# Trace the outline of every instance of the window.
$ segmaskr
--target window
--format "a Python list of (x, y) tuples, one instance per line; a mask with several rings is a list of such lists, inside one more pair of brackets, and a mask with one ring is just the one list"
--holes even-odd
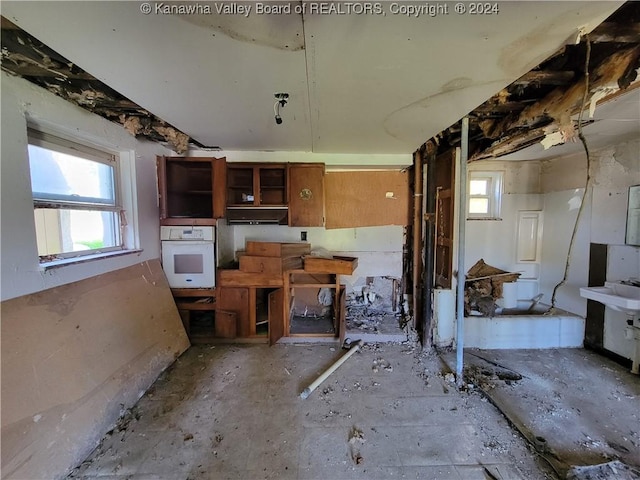
[(38, 252), (41, 262), (45, 262), (122, 250), (123, 246), (123, 211), (119, 191), (119, 156), (37, 131), (29, 130), (29, 140), (28, 151)]
[(469, 171), (467, 215), (469, 219), (499, 219), (500, 215), (500, 205), (501, 201), (503, 172), (491, 172)]

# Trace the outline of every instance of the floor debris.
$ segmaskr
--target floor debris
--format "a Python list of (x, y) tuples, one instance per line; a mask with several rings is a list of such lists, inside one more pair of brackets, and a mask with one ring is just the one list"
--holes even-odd
[(566, 479), (569, 480), (640, 480), (640, 467), (632, 467), (617, 460), (606, 463), (590, 466), (577, 466), (572, 468), (568, 473)]
[[(637, 401), (640, 391), (640, 382), (622, 367), (592, 352), (579, 349), (518, 350), (479, 350), (470, 349), (464, 352), (464, 377), (467, 384), (476, 385), (491, 403), (497, 407), (530, 444), (533, 449), (554, 468), (557, 477), (579, 480), (614, 480), (631, 478), (637, 480), (638, 467), (630, 467), (631, 471), (621, 470), (626, 476), (609, 473), (611, 465), (603, 462), (618, 460), (629, 465), (638, 465), (640, 448), (640, 412)], [(584, 470), (571, 470), (585, 476), (565, 477), (573, 465), (608, 465), (600, 468), (584, 467)], [(443, 356), (448, 365), (455, 365), (455, 352), (446, 352)]]
[[(487, 479), (485, 468), (499, 480), (558, 480), (551, 469), (478, 389), (457, 389), (445, 380), (446, 372), (437, 354), (401, 343), (364, 344), (355, 358), (343, 365), (310, 397), (302, 402), (297, 393), (340, 353), (330, 351), (327, 344), (242, 345), (193, 346), (165, 371), (120, 424), (127, 429), (107, 435), (91, 456), (70, 475), (73, 479), (90, 480), (136, 478), (178, 478), (198, 480), (213, 478), (262, 478), (292, 480), (307, 478), (337, 478), (347, 480), (370, 478)], [(533, 377), (509, 360), (492, 356), (486, 357), (527, 375), (509, 385), (492, 374), (496, 387), (514, 392)], [(615, 443), (634, 452), (632, 445), (615, 435), (603, 439), (582, 425), (593, 441)], [(621, 399), (616, 404), (637, 401), (637, 394), (620, 385), (611, 391)], [(369, 368), (374, 362), (393, 366), (393, 374), (383, 368), (376, 374)], [(625, 373), (614, 367), (604, 373), (613, 378)], [(560, 385), (566, 378), (557, 373), (555, 384)], [(553, 401), (562, 402), (569, 396), (564, 392), (561, 400), (550, 395)], [(540, 383), (540, 390), (548, 395), (549, 387)], [(548, 432), (537, 433), (550, 440)], [(581, 461), (579, 465), (602, 463)], [(628, 430), (626, 438), (636, 439)], [(488, 362), (483, 367), (496, 368)], [(443, 396), (443, 387), (450, 393)]]
[(361, 454), (359, 449), (359, 445), (365, 443), (363, 431), (354, 426), (351, 430), (349, 436), (350, 454), (352, 459), (356, 465), (361, 464), (364, 460)]

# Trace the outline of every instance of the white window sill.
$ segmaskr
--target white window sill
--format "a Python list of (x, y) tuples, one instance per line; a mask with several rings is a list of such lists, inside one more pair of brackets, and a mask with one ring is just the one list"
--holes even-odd
[(494, 217), (468, 217), (467, 220), (470, 221), (502, 221), (502, 218)]
[(132, 254), (139, 254), (144, 250), (140, 249), (130, 249), (128, 250), (121, 250), (102, 253), (98, 253), (68, 258), (59, 259), (40, 263), (40, 270), (45, 271), (70, 265), (84, 263)]

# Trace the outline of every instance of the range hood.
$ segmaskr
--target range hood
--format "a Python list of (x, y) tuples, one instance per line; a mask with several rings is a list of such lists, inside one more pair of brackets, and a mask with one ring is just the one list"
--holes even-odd
[(288, 225), (288, 207), (255, 207), (227, 207), (227, 223), (230, 225)]

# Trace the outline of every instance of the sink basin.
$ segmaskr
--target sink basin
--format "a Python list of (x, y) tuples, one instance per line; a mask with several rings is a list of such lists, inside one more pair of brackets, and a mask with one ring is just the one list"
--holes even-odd
[(640, 313), (640, 287), (637, 287), (614, 282), (605, 282), (605, 285), (600, 287), (584, 287), (580, 288), (580, 294), (582, 297), (597, 301), (615, 310), (627, 313), (633, 315)]

